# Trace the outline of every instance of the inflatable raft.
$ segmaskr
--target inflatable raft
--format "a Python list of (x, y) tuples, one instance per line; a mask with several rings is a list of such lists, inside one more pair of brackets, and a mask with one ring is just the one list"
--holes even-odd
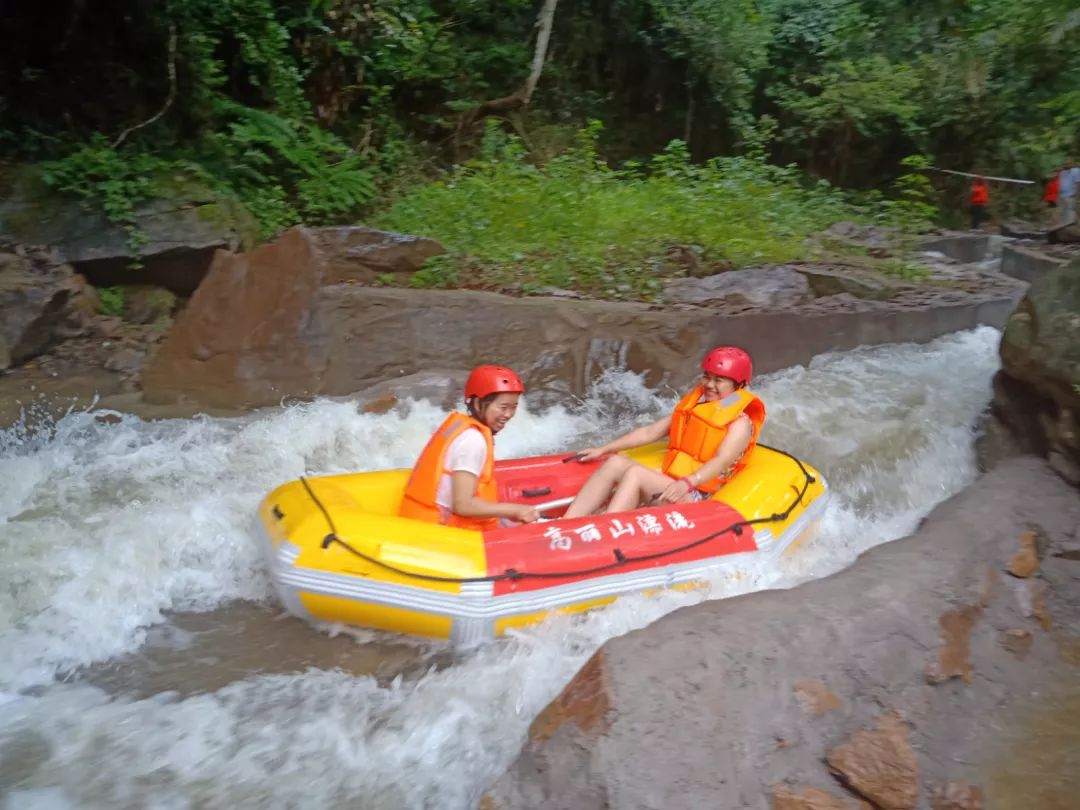
[[(559, 519), (567, 504), (600, 462), (584, 463), (559, 455), (496, 462), (500, 500), (536, 504), (548, 520), (485, 532), (442, 526), (397, 516), (408, 469), (300, 479), (277, 488), (259, 506), (271, 574), (278, 596), (289, 611), (304, 618), (441, 638), (468, 646), (542, 619), (553, 611), (578, 612), (609, 603), (620, 595), (663, 588), (686, 587), (728, 574), (736, 577), (752, 564), (771, 563), (813, 534), (829, 497), (826, 483), (814, 469), (783, 452), (759, 444), (745, 469), (706, 502), (646, 507), (621, 514)], [(667, 444), (655, 444), (626, 454), (643, 463), (659, 469)]]

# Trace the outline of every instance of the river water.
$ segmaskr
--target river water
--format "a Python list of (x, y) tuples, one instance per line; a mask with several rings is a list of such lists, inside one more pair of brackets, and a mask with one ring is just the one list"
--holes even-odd
[[(698, 591), (629, 598), (583, 617), (561, 618), (476, 650), (457, 653), (438, 644), (340, 628), (314, 629), (280, 613), (271, 596), (252, 517), (258, 501), (275, 485), (298, 476), (410, 465), (444, 413), (428, 403), (406, 403), (388, 414), (361, 414), (351, 402), (323, 401), (231, 419), (194, 418), (148, 422), (125, 415), (69, 414), (50, 429), (0, 431), (0, 798), (9, 808), (245, 808), (249, 807), (468, 808), (517, 755), (531, 720), (600, 644), (686, 604), (764, 588), (787, 587), (846, 567), (862, 550), (907, 534), (932, 507), (974, 479), (973, 427), (990, 396), (999, 332), (985, 327), (922, 345), (877, 347), (828, 356), (762, 378), (755, 384), (770, 408), (764, 441), (795, 453), (822, 469), (834, 493), (819, 536), (777, 570), (754, 570)], [(508, 457), (576, 449), (671, 409), (677, 392), (648, 390), (634, 374), (609, 370), (582, 401), (540, 413), (522, 411), (498, 438), (498, 455)]]

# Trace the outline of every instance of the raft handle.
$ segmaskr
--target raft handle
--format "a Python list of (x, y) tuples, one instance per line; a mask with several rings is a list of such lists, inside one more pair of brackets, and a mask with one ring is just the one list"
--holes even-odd
[(524, 489), (521, 493), (523, 497), (536, 497), (551, 494), (552, 490), (551, 487), (541, 487), (543, 488), (531, 489)]

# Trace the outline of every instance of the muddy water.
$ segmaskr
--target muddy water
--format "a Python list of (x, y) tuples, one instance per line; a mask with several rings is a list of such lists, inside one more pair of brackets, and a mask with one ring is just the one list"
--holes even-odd
[[(49, 431), (0, 433), (0, 547), (4, 556), (0, 576), (0, 786), (10, 806), (206, 808), (324, 806), (375, 808), (466, 808), (516, 755), (530, 721), (598, 645), (682, 605), (768, 587), (784, 587), (843, 568), (863, 549), (908, 533), (933, 505), (966, 485), (974, 477), (973, 424), (989, 398), (999, 334), (986, 328), (919, 346), (882, 347), (831, 356), (763, 378), (756, 386), (771, 408), (764, 441), (798, 453), (822, 469), (836, 494), (818, 538), (779, 570), (748, 570), (738, 582), (715, 583), (711, 590), (628, 598), (585, 617), (562, 618), (466, 654), (376, 633), (315, 630), (281, 614), (270, 596), (253, 522), (254, 506), (270, 487), (301, 475), (408, 465), (443, 415), (435, 406), (412, 402), (386, 414), (359, 414), (351, 403), (323, 401), (231, 419), (200, 417), (149, 422), (118, 414), (107, 420), (72, 412)], [(499, 455), (513, 456), (578, 448), (669, 410), (676, 392), (648, 390), (633, 374), (611, 372), (580, 402), (538, 413), (524, 412), (499, 436)]]

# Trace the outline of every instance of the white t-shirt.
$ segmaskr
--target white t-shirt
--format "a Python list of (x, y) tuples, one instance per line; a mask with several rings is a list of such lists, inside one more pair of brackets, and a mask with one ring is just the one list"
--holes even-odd
[[(453, 472), (466, 471), (480, 477), (487, 459), (487, 444), (481, 431), (474, 427), (465, 430), (451, 442), (445, 457), (445, 468)], [(444, 473), (440, 478), (436, 495), (436, 505), (452, 511), (452, 476)]]

